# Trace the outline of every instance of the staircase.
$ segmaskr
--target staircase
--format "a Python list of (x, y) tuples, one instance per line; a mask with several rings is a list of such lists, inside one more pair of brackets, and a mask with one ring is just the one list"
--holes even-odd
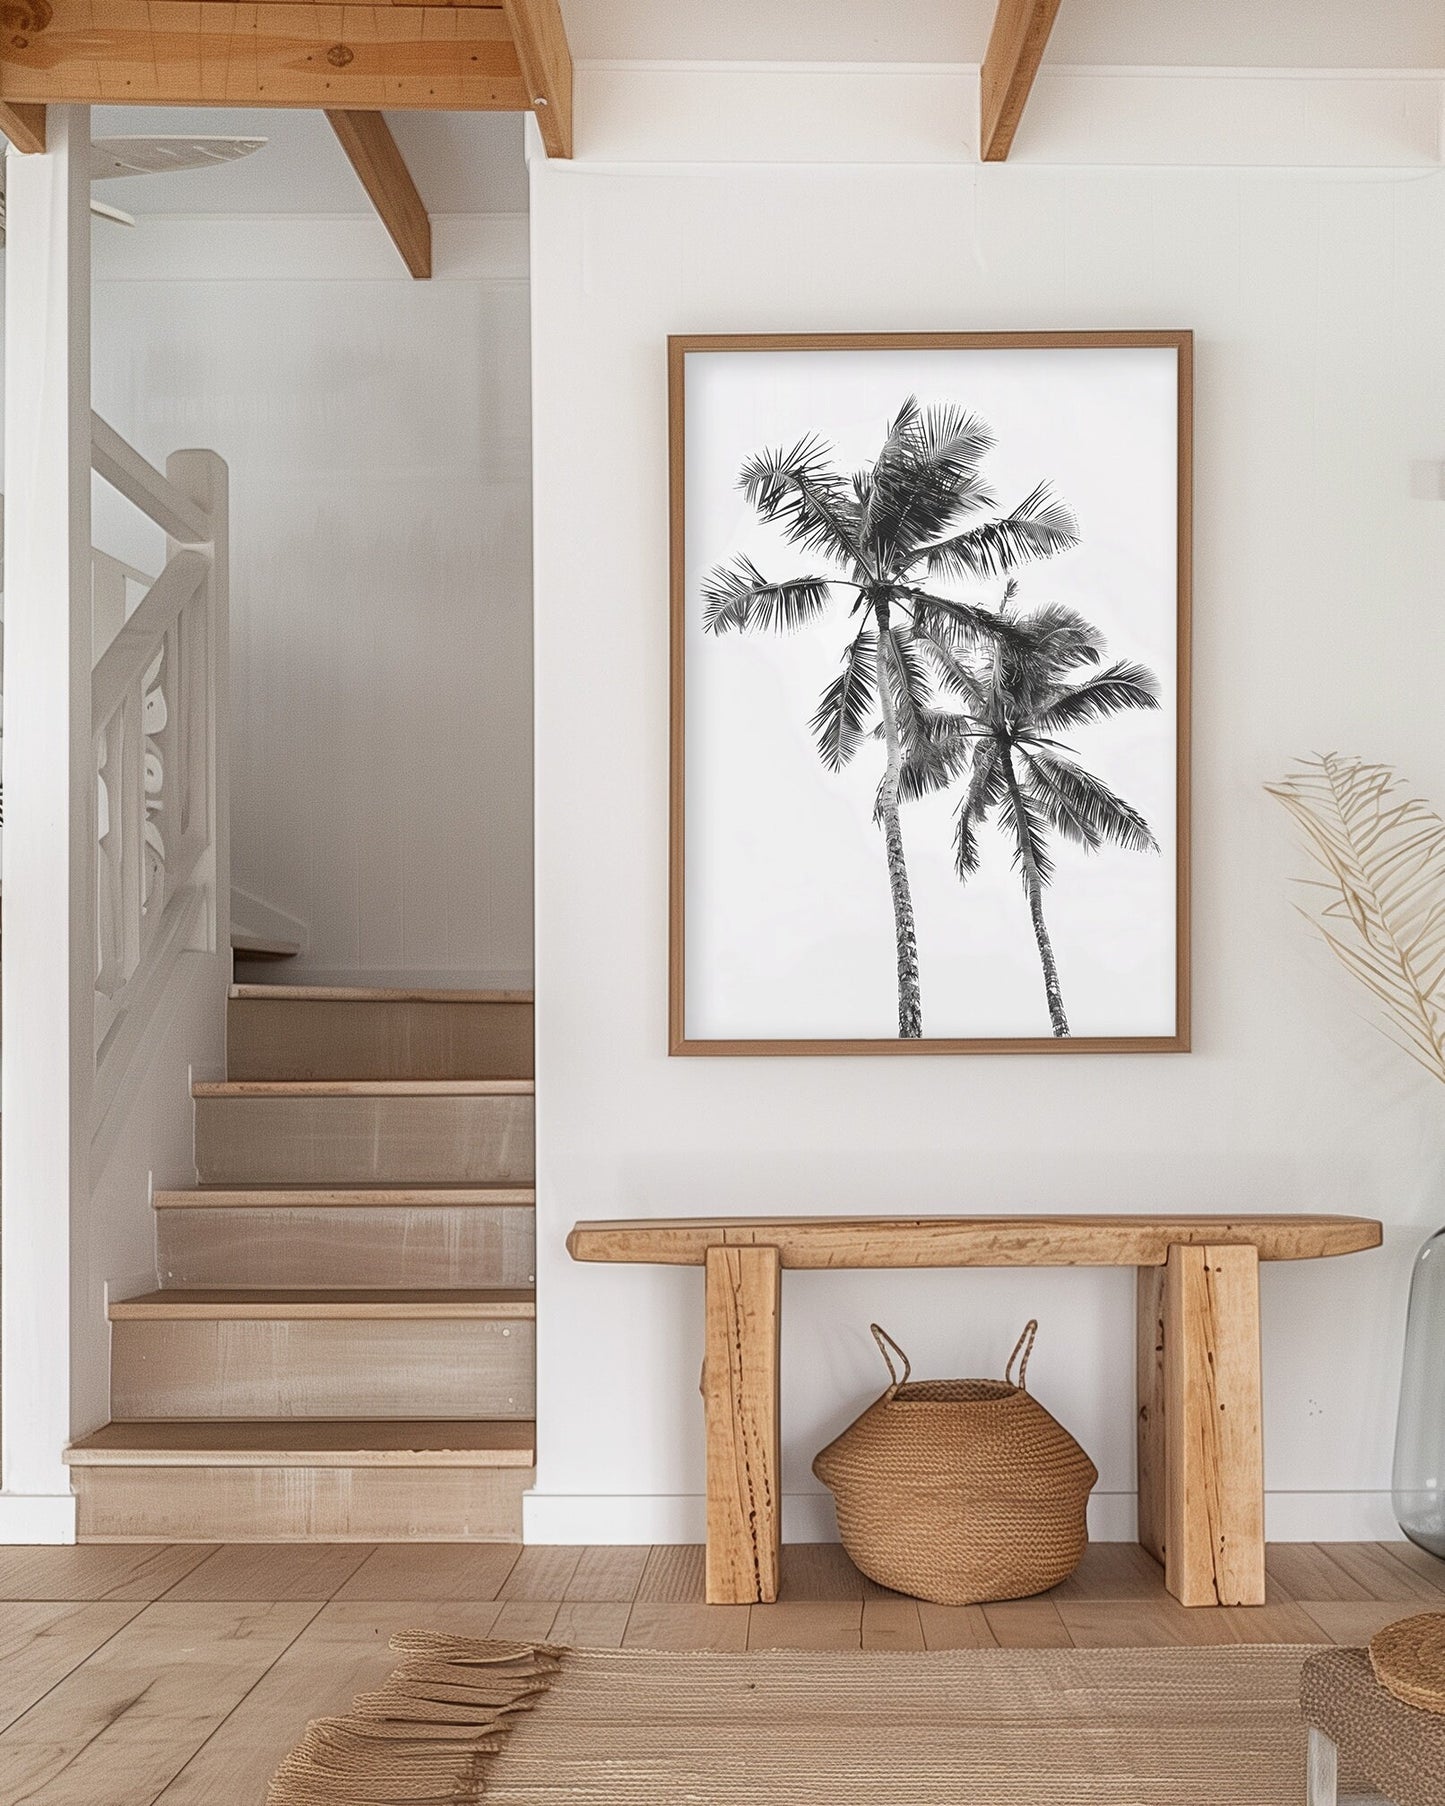
[(159, 1290), (111, 1302), (111, 1423), (69, 1449), (82, 1541), (515, 1540), (534, 1461), (535, 1356), (532, 1007), (530, 994), (233, 985), (228, 1006), (227, 1080), (194, 1085), (197, 1186), (155, 1193)]

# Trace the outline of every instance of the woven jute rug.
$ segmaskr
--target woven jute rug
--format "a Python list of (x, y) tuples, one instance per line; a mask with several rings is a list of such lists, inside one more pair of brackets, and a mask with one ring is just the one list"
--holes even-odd
[(450, 1806), (481, 1801), (490, 1806), (825, 1806), (856, 1800), (863, 1806), (1303, 1806), (1306, 1740), (1297, 1700), (1303, 1647), (823, 1654), (784, 1652), (746, 1654), (565, 1651), (407, 1633), (392, 1644), (406, 1658), (383, 1689), (359, 1699), (351, 1715), (315, 1723), (271, 1784), (269, 1806)]

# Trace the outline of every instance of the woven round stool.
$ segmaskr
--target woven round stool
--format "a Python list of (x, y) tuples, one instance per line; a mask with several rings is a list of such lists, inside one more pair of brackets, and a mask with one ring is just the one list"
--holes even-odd
[(1382, 1686), (1403, 1703), (1434, 1713), (1445, 1713), (1445, 1612), (1430, 1612), (1402, 1620), (1382, 1629), (1370, 1640), (1369, 1653), (1375, 1676)]
[(1301, 1711), (1309, 1730), (1309, 1806), (1344, 1806), (1339, 1773), (1347, 1773), (1351, 1799), (1367, 1797), (1363, 1783), (1398, 1806), (1439, 1806), (1445, 1799), (1445, 1715), (1407, 1704), (1380, 1684), (1366, 1649), (1320, 1650), (1306, 1659), (1301, 1672)]

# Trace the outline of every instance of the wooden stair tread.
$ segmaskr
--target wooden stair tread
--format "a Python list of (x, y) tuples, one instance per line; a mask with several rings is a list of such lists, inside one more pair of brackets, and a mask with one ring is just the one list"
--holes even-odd
[(438, 1080), (254, 1080), (194, 1081), (191, 1094), (197, 1099), (261, 1097), (270, 1098), (327, 1098), (360, 1097), (382, 1098), (492, 1096), (528, 1096), (534, 1093), (533, 1079), (446, 1079)]
[(211, 1421), (177, 1419), (113, 1422), (72, 1444), (64, 1458), (73, 1466), (279, 1466), (283, 1467), (440, 1466), (530, 1469), (535, 1463), (535, 1424), (527, 1420), (240, 1419)]
[(529, 989), (463, 989), (387, 988), (251, 983), (238, 982), (231, 985), (229, 994), (232, 999), (283, 1001), (366, 1002), (408, 1002), (462, 1004), (534, 1004), (534, 993)]
[(161, 1321), (295, 1321), (530, 1320), (536, 1316), (534, 1288), (323, 1289), (274, 1287), (265, 1290), (222, 1288), (171, 1288), (110, 1302), (109, 1315), (112, 1321), (156, 1320)]
[(300, 1188), (277, 1184), (252, 1186), (216, 1185), (156, 1191), (152, 1199), (154, 1209), (233, 1209), (506, 1208), (535, 1208), (535, 1191), (531, 1187), (450, 1185)]

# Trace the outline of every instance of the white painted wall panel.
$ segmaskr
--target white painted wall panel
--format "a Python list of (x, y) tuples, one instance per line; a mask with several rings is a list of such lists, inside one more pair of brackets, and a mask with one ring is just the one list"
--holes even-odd
[(218, 244), (217, 221), (152, 220), (105, 250), (96, 302), (96, 406), (150, 456), (178, 443), (215, 446), (231, 465), (233, 542), (233, 878), (244, 891), (308, 923), (307, 971), (479, 983), (527, 981), (531, 969), (529, 436), (527, 287), (510, 222), (476, 223), (441, 240), (438, 279), (424, 284), (377, 270), (362, 222), (320, 222), (303, 243), (290, 222), (228, 222), (267, 279), (246, 279)]
[[(827, 1210), (1333, 1210), (1382, 1216), (1388, 1229), (1382, 1253), (1264, 1273), (1267, 1460), (1273, 1526), (1284, 1535), (1373, 1535), (1383, 1531), (1406, 1284), (1414, 1250), (1445, 1213), (1445, 1100), (1386, 1040), (1290, 909), (1288, 881), (1304, 864), (1263, 785), (1295, 754), (1334, 746), (1395, 760), (1445, 805), (1445, 751), (1432, 675), (1445, 665), (1445, 501), (1421, 499), (1415, 466), (1445, 459), (1444, 175), (1258, 171), (808, 167), (801, 141), (792, 166), (650, 163), (643, 109), (625, 162), (600, 171), (533, 163), (538, 712), (539, 1490), (529, 1502), (528, 1535), (544, 1541), (701, 1532), (700, 1273), (572, 1265), (562, 1239), (576, 1217)], [(1191, 1056), (878, 1060), (667, 1059), (667, 491), (664, 336), (671, 331), (1193, 327), (1197, 333), (1196, 1050)], [(902, 1336), (920, 1374), (997, 1372), (1024, 1317), (1042, 1319), (1032, 1381), (1099, 1462), (1103, 1528), (1128, 1531), (1134, 1483), (1131, 1278), (1124, 1273), (1051, 1272), (788, 1275), (784, 1347), (785, 1485), (795, 1532), (827, 1529), (808, 1462), (883, 1380), (866, 1326), (876, 1316)]]

